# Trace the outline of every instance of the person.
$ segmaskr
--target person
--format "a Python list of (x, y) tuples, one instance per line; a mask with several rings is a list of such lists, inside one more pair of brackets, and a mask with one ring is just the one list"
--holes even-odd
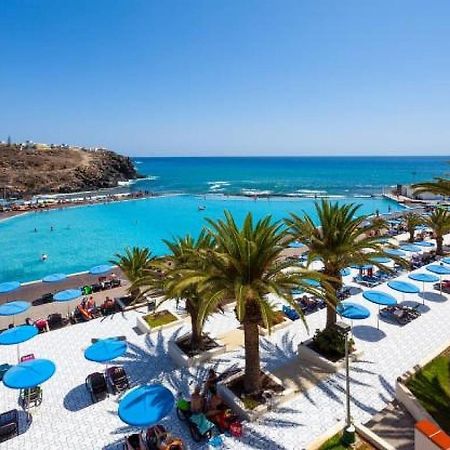
[(115, 301), (108, 296), (107, 296), (104, 302), (101, 307), (105, 312), (107, 312), (114, 311), (115, 307)]
[(203, 396), (207, 397), (211, 394), (211, 390), (212, 388), (216, 388), (217, 382), (218, 377), (213, 368), (209, 369), (207, 378), (205, 382), (204, 391)]
[(26, 318), (25, 323), (28, 325), (35, 326), (39, 331), (40, 332), (44, 332), (49, 331), (48, 323), (46, 319), (40, 318), (39, 318), (34, 321), (30, 318)]
[(95, 313), (96, 309), (96, 305), (93, 296), (90, 296), (87, 302), (86, 303), (86, 310), (87, 310), (89, 314)]
[(194, 391), (191, 396), (191, 405), (190, 405), (192, 414), (193, 413), (199, 413), (203, 412), (204, 406), (204, 400), (202, 395), (201, 394), (201, 390), (199, 385), (197, 385), (194, 390)]
[(47, 254), (43, 253), (41, 255), (41, 260), (43, 261), (47, 260), (48, 257)]
[(218, 393), (217, 389), (214, 385), (210, 390), (211, 396), (208, 402), (206, 415), (208, 418), (212, 418), (221, 413), (224, 408), (224, 404), (222, 399)]

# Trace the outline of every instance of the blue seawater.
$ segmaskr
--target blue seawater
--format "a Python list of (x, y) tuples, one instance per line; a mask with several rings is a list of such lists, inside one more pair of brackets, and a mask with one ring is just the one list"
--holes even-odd
[(405, 184), (428, 180), (445, 174), (450, 168), (447, 163), (450, 157), (409, 157), (245, 157), (149, 158), (134, 158), (138, 171), (149, 178), (136, 183), (132, 189), (145, 189), (155, 192), (178, 192), (196, 194), (210, 193), (239, 195), (257, 193), (270, 193), (274, 195), (316, 195), (326, 194), (350, 196), (364, 194), (378, 194), (397, 184)]
[[(91, 266), (107, 262), (118, 252), (122, 252), (126, 246), (147, 246), (156, 254), (163, 254), (166, 250), (162, 240), (189, 233), (196, 235), (205, 224), (205, 218), (216, 218), (223, 217), (223, 210), (230, 210), (240, 222), (250, 210), (257, 219), (270, 213), (276, 221), (288, 216), (290, 212), (315, 214), (314, 199), (263, 199), (231, 198), (212, 196), (176, 195), (89, 206), (75, 207), (45, 212), (31, 213), (0, 222), (0, 244), (3, 256), (0, 262), (0, 282), (10, 280), (28, 281), (40, 279), (45, 275), (56, 272), (73, 273), (86, 270)], [(354, 201), (361, 204), (360, 214), (370, 214), (377, 210), (381, 213), (402, 209), (396, 202), (380, 198), (339, 199), (339, 201)], [(40, 256), (43, 252), (48, 255), (47, 261), (41, 261)], [(206, 206), (205, 210), (199, 211), (199, 206)]]

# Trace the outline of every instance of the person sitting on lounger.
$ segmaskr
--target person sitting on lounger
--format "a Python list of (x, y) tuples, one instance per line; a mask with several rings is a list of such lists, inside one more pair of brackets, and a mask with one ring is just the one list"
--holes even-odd
[(96, 312), (96, 305), (93, 296), (90, 296), (87, 302), (86, 303), (86, 309), (88, 313), (92, 315), (93, 314)]
[(216, 388), (215, 386), (211, 388), (211, 396), (208, 402), (207, 406), (206, 415), (208, 418), (212, 418), (219, 414), (221, 414), (224, 408), (224, 404), (222, 399), (218, 393)]
[(196, 386), (191, 396), (191, 402), (190, 406), (192, 414), (193, 413), (199, 413), (203, 412), (204, 408), (204, 399), (202, 395), (201, 396), (201, 391), (200, 386)]

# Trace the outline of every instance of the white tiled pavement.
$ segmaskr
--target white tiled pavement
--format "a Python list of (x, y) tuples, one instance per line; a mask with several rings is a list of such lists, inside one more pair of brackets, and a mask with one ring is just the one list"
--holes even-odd
[[(19, 436), (0, 445), (4, 450), (41, 449), (71, 449), (76, 450), (119, 449), (121, 439), (125, 434), (135, 431), (121, 422), (117, 415), (118, 398), (114, 396), (92, 405), (84, 383), (85, 377), (91, 372), (102, 369), (102, 365), (84, 360), (83, 351), (90, 343), (91, 338), (125, 335), (129, 343), (129, 352), (115, 363), (124, 366), (133, 384), (161, 382), (175, 392), (182, 390), (186, 395), (192, 383), (203, 380), (205, 369), (187, 371), (176, 369), (166, 352), (167, 341), (173, 333), (182, 333), (188, 330), (188, 325), (148, 337), (135, 333), (136, 312), (129, 312), (40, 335), (19, 347), (22, 354), (33, 353), (38, 357), (49, 358), (55, 362), (58, 371), (44, 386), (44, 402), (33, 414), (33, 420), (28, 430)], [(381, 321), (381, 331), (376, 331), (376, 317), (377, 307), (364, 300), (360, 294), (352, 297), (352, 301), (360, 302), (369, 308), (373, 314), (370, 318), (354, 324), (354, 335), (358, 347), (364, 350), (363, 360), (352, 365), (352, 416), (363, 423), (393, 399), (395, 379), (437, 347), (450, 340), (450, 300), (447, 296), (441, 300), (435, 290), (432, 299), (426, 301), (426, 309), (421, 317), (403, 327)], [(344, 417), (344, 376), (339, 373), (318, 384), (304, 395), (299, 395), (263, 417), (259, 422), (245, 425), (245, 436), (239, 441), (226, 438), (227, 449), (302, 449), (312, 440)], [(301, 322), (297, 321), (289, 327), (261, 340), (263, 366), (271, 369), (285, 363), (295, 356), (297, 344), (309, 336)], [(238, 326), (232, 312), (222, 315), (214, 315), (205, 328), (215, 337)], [(180, 423), (174, 412), (162, 422), (175, 433), (183, 437), (188, 449), (207, 448), (192, 441), (184, 424)], [(0, 411), (17, 408), (17, 392), (0, 385)], [(239, 350), (216, 359), (213, 364), (219, 370), (234, 364), (243, 365), (243, 351)], [(325, 323), (325, 310), (309, 315), (307, 319), (311, 334)], [(14, 363), (16, 357), (16, 348), (0, 347), (1, 361)], [(401, 294), (391, 291), (385, 284), (376, 289), (392, 293), (401, 301)], [(406, 300), (423, 302), (416, 295), (409, 295)]]

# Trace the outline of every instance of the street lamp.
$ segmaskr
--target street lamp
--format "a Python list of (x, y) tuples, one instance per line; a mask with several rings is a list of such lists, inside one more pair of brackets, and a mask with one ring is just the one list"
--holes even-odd
[(344, 336), (345, 342), (345, 357), (346, 379), (346, 424), (343, 435), (343, 442), (347, 444), (355, 443), (355, 429), (352, 423), (350, 409), (350, 384), (349, 361), (349, 335), (351, 331), (351, 326), (343, 321), (338, 321), (335, 325), (337, 332), (342, 336)]

